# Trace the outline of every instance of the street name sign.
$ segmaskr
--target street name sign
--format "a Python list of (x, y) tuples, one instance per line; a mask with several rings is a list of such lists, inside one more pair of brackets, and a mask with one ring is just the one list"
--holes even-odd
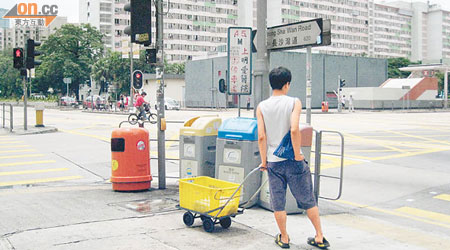
[(324, 20), (321, 18), (305, 21), (304, 21), (283, 25), (271, 27), (267, 29), (267, 50), (294, 49), (312, 46), (325, 46), (331, 44), (331, 24), (330, 20)]
[(227, 90), (229, 95), (250, 95), (252, 87), (252, 29), (249, 27), (230, 27), (228, 30), (228, 72)]

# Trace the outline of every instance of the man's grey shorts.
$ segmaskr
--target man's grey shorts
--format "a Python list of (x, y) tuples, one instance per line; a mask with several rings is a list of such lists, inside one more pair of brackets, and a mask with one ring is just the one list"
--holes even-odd
[(312, 184), (312, 178), (308, 164), (305, 160), (301, 161), (285, 160), (287, 161), (275, 162), (268, 162), (268, 171), (270, 195), (272, 209), (275, 211), (284, 211), (285, 209), (287, 184), (296, 200), (298, 208), (306, 210), (315, 206), (316, 204)]

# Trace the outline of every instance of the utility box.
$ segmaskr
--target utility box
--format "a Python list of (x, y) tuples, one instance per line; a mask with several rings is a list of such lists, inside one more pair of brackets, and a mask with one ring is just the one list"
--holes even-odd
[[(313, 129), (311, 126), (304, 124), (300, 124), (301, 140), (301, 150), (307, 162), (310, 163), (311, 147), (312, 145)], [(286, 196), (286, 203), (285, 210), (289, 214), (303, 213), (304, 210), (297, 207), (297, 203), (288, 185)], [(259, 199), (259, 205), (264, 208), (273, 211), (271, 207), (270, 200), (269, 184), (267, 181), (262, 187)], [(268, 178), (267, 170), (262, 173), (262, 183), (264, 183)]]
[[(254, 118), (239, 118), (226, 119), (218, 131), (216, 159), (216, 168), (215, 177), (218, 179), (241, 184), (244, 179), (252, 170), (260, 165), (261, 161), (258, 146), (258, 141), (257, 120)], [(240, 202), (247, 202), (255, 193), (261, 185), (261, 173), (259, 172), (249, 177), (249, 180), (242, 186)], [(258, 199), (255, 199), (249, 206), (255, 205)]]
[(217, 116), (204, 116), (193, 118), (184, 123), (184, 125), (180, 130), (180, 145), (179, 149), (180, 161), (180, 179), (201, 176), (205, 176), (214, 177), (215, 173), (216, 142), (218, 130), (222, 122), (221, 118)]
[(43, 120), (44, 105), (43, 103), (39, 103), (35, 105), (36, 117), (36, 123), (35, 127), (44, 127)]
[(150, 188), (152, 177), (150, 173), (150, 157), (149, 134), (148, 130), (141, 128), (121, 128), (113, 130), (111, 138), (111, 143), (112, 163), (111, 161), (112, 173), (111, 180), (113, 190), (120, 191), (130, 191), (145, 190)]

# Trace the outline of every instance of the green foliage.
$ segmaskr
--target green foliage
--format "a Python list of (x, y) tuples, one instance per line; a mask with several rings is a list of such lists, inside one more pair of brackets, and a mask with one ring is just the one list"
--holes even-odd
[(92, 76), (95, 81), (99, 82), (104, 81), (108, 82), (118, 88), (118, 93), (125, 92), (129, 92), (130, 72), (130, 60), (121, 57), (121, 53), (108, 51), (104, 56), (98, 59), (95, 63), (92, 68)]
[(406, 78), (409, 76), (410, 72), (408, 72), (400, 71), (399, 68), (405, 67), (411, 64), (411, 62), (409, 59), (405, 58), (392, 58), (388, 59), (388, 78)]
[(23, 93), (21, 76), (19, 71), (13, 67), (13, 62), (12, 49), (6, 48), (0, 55), (0, 97), (4, 98), (13, 99), (17, 99), (21, 97)]
[[(442, 72), (437, 72), (436, 71), (435, 76), (438, 80), (438, 91), (440, 92), (444, 90), (444, 75), (446, 75)], [(448, 88), (450, 89), (450, 84), (448, 84)], [(450, 76), (448, 80), (450, 83)]]
[(165, 73), (168, 74), (184, 74), (185, 72), (185, 64), (183, 63), (177, 63), (169, 64), (166, 60), (165, 62)]
[(33, 82), (33, 89), (39, 92), (47, 93), (47, 91), (50, 87), (54, 89), (56, 93), (65, 93), (66, 86), (63, 82), (63, 78), (72, 78), (72, 83), (68, 86), (77, 93), (80, 82), (83, 83), (89, 78), (91, 71), (91, 67), (98, 58), (102, 55), (103, 51), (102, 34), (93, 27), (88, 24), (77, 26), (70, 24), (64, 25), (53, 34), (49, 36), (48, 40), (44, 42), (40, 49), (43, 52), (41, 57), (42, 63), (36, 70), (36, 78)]

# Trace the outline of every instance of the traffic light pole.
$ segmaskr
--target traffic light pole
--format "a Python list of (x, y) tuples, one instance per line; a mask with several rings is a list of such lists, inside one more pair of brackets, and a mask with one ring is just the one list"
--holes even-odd
[[(24, 95), (23, 93), (24, 99), (24, 130), (27, 130), (27, 76), (24, 76), (22, 81), (23, 83), (23, 89)], [(27, 74), (28, 76), (28, 73)]]
[(158, 181), (159, 189), (166, 189), (166, 171), (165, 162), (166, 158), (165, 153), (165, 116), (164, 93), (164, 70), (163, 31), (163, 0), (157, 0), (156, 3), (156, 45), (157, 53), (161, 54), (160, 55), (157, 64), (157, 82), (159, 82), (159, 87), (157, 91), (157, 100), (158, 106), (157, 115), (158, 137), (157, 139), (158, 143)]
[(342, 112), (342, 108), (341, 93), (341, 85), (340, 87), (341, 83), (341, 77), (339, 74), (338, 79), (338, 86), (337, 84), (338, 88), (337, 94), (338, 108), (338, 112)]
[(133, 102), (133, 96), (134, 98), (133, 91), (133, 45), (131, 35), (130, 38), (130, 45), (129, 43), (130, 49), (130, 103), (127, 105), (132, 108)]

